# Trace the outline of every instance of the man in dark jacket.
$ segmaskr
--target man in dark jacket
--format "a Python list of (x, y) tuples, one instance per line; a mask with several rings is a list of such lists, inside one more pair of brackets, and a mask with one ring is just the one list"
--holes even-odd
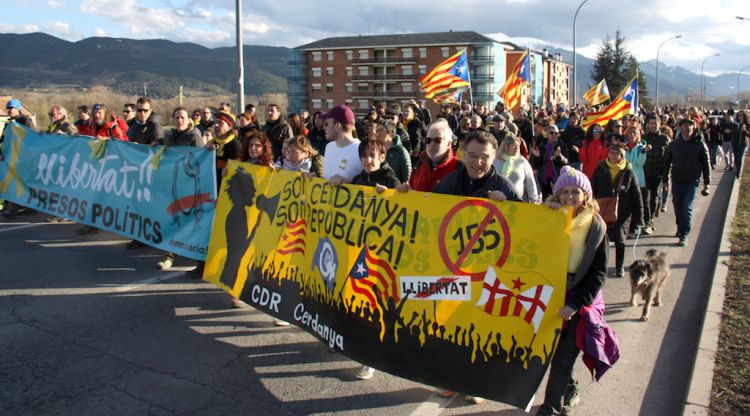
[(416, 104), (410, 103), (403, 106), (403, 121), (409, 136), (411, 153), (412, 157), (416, 158), (419, 152), (424, 151), (424, 141), (427, 131), (425, 123), (416, 115), (420, 110)]
[(648, 209), (644, 211), (644, 224), (645, 222), (644, 234), (653, 234), (653, 219), (659, 211), (660, 199), (658, 193), (663, 181), (663, 175), (664, 155), (669, 144), (669, 138), (659, 131), (660, 126), (659, 119), (656, 115), (650, 115), (646, 121), (646, 133), (642, 138), (646, 145), (645, 149), (647, 153), (646, 159), (644, 167), (645, 184), (641, 184), (646, 191), (643, 195), (644, 204), (648, 204)]
[(530, 149), (529, 154), (529, 160), (537, 175), (537, 179), (544, 199), (551, 195), (553, 186), (559, 175), (560, 170), (564, 166), (568, 164), (568, 149), (564, 142), (559, 140), (560, 134), (558, 127), (554, 123), (545, 128), (547, 135), (547, 140), (541, 140), (536, 147)]
[(146, 145), (156, 145), (160, 143), (163, 137), (163, 130), (161, 126), (159, 116), (152, 111), (150, 98), (145, 97), (140, 97), (136, 103), (136, 115), (135, 122), (129, 127), (127, 132), (129, 141)]
[(580, 118), (576, 112), (571, 112), (568, 118), (568, 126), (562, 131), (560, 139), (565, 143), (568, 149), (568, 164), (578, 170), (582, 170), (582, 163), (579, 158), (579, 150), (583, 145), (583, 141), (585, 137), (585, 132), (580, 123)]
[(441, 117), (447, 120), (452, 132), (455, 133), (458, 127), (458, 120), (454, 114), (452, 105), (448, 103), (444, 103), (441, 107), (441, 112), (439, 117)]
[(689, 119), (682, 119), (679, 124), (679, 131), (673, 142), (669, 144), (665, 153), (663, 177), (668, 177), (671, 169), (672, 179), (672, 191), (677, 227), (678, 246), (683, 246), (687, 244), (686, 240), (691, 228), (692, 206), (702, 174), (704, 183), (703, 194), (707, 195), (710, 182), (710, 168), (708, 150), (705, 144), (695, 132), (695, 126), (693, 121)]
[(522, 198), (516, 193), (511, 182), (496, 171), (493, 166), (498, 147), (497, 141), (488, 131), (478, 130), (468, 134), (464, 140), (463, 164), (458, 167), (456, 171), (447, 175), (437, 186), (433, 192), (443, 194), (487, 198), (498, 201), (508, 200), (521, 202)]
[(275, 104), (269, 104), (267, 107), (267, 117), (265, 125), (263, 127), (263, 131), (271, 142), (274, 160), (275, 160), (281, 157), (282, 146), (284, 141), (294, 136), (290, 125), (283, 119), (279, 106)]

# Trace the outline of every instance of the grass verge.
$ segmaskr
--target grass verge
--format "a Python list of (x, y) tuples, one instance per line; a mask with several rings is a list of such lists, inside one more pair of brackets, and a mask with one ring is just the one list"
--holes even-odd
[(710, 410), (711, 414), (716, 416), (733, 415), (750, 415), (750, 172), (746, 169), (741, 182), (739, 198), (732, 234), (731, 259), (727, 281), (721, 328), (713, 382)]

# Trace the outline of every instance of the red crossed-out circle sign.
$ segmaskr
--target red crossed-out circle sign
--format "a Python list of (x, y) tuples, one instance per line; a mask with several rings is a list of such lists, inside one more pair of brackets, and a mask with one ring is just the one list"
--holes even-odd
[[(502, 214), (497, 207), (487, 200), (481, 200), (474, 199), (462, 201), (449, 210), (442, 222), (439, 231), (439, 242), (438, 242), (440, 254), (443, 261), (450, 271), (456, 275), (466, 275), (471, 276), (472, 281), (481, 281), (484, 277), (486, 271), (474, 272), (466, 271), (462, 269), (463, 264), (471, 253), (477, 242), (493, 220), (500, 226), (502, 234), (502, 240), (498, 243), (502, 244), (502, 251), (495, 265), (501, 268), (507, 260), (510, 250), (510, 231), (507, 222)], [(448, 252), (446, 235), (448, 226), (454, 217), (461, 211), (467, 208), (475, 208), (486, 209), (487, 213), (479, 223), (456, 260), (451, 257)]]

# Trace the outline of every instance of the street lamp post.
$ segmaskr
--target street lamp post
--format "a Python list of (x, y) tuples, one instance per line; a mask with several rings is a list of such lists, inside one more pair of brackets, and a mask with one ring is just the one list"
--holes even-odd
[(704, 88), (705, 90), (704, 81), (704, 66), (707, 61), (712, 58), (716, 57), (720, 55), (721, 54), (717, 53), (708, 57), (702, 62), (701, 69), (701, 83), (700, 88), (701, 104), (701, 108), (703, 108), (704, 102)]
[(241, 0), (236, 0), (236, 38), (237, 50), (238, 72), (237, 99), (237, 108), (236, 113), (238, 114), (244, 110), (244, 73), (243, 50), (242, 23), (242, 17)]
[(741, 16), (736, 16), (736, 19), (746, 21), (750, 21), (750, 18), (743, 17)]
[(655, 78), (656, 82), (655, 95), (655, 104), (654, 108), (658, 108), (659, 98), (659, 56), (660, 50), (664, 44), (671, 40), (678, 39), (682, 37), (682, 35), (676, 35), (665, 40), (661, 43), (657, 50), (656, 63), (656, 73)]
[(578, 7), (575, 13), (573, 23), (573, 91), (574, 89), (573, 98), (573, 108), (575, 108), (577, 101), (577, 81), (576, 64), (577, 60), (576, 51), (576, 23), (577, 17), (579, 12), (582, 7), (588, 0), (583, 0)]
[(740, 77), (742, 73), (742, 71), (748, 68), (750, 68), (750, 65), (742, 67), (738, 72), (737, 79), (737, 104), (739, 109), (740, 101)]

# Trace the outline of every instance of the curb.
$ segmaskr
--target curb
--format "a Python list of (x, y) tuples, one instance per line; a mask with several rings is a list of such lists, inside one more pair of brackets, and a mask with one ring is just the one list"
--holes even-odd
[(683, 416), (710, 416), (710, 405), (716, 353), (717, 353), (726, 287), (726, 280), (729, 273), (729, 263), (731, 255), (731, 237), (734, 219), (739, 199), (740, 179), (734, 179), (724, 223), (706, 311), (703, 321), (699, 342), (686, 400), (684, 405)]

